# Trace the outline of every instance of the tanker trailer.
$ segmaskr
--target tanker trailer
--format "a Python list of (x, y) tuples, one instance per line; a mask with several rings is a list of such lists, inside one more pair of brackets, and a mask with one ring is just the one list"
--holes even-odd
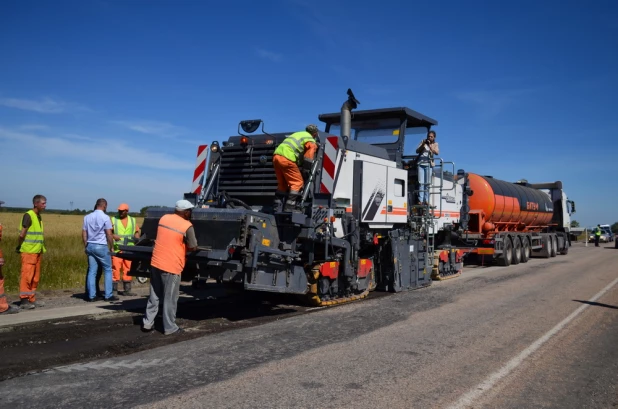
[[(513, 183), (499, 180), (489, 176), (461, 172), (458, 176), (458, 184), (462, 188), (454, 190), (456, 203), (461, 203), (460, 218), (452, 223), (442, 223), (443, 214), (439, 213), (437, 225), (441, 229), (436, 233), (435, 244), (436, 254), (445, 254), (458, 250), (460, 254), (478, 254), (485, 263), (488, 257), (499, 265), (505, 266), (527, 262), (533, 256), (546, 258), (555, 257), (558, 253), (567, 255), (570, 245), (570, 215), (575, 212), (574, 202), (568, 199), (561, 182), (531, 184), (524, 180)], [(441, 273), (439, 267), (437, 273)]]

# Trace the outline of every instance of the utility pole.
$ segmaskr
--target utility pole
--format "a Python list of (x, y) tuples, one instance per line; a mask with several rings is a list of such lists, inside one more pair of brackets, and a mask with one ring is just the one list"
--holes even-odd
[(73, 203), (75, 202), (71, 201), (70, 202), (70, 211), (74, 210), (73, 209)]

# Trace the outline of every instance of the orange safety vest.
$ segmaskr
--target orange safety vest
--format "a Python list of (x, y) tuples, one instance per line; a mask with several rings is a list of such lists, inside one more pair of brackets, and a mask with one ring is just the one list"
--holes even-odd
[(186, 258), (186, 245), (184, 241), (187, 231), (192, 225), (192, 223), (175, 214), (167, 214), (161, 217), (158, 226), (157, 234), (151, 260), (151, 266), (169, 273), (180, 275), (184, 269)]

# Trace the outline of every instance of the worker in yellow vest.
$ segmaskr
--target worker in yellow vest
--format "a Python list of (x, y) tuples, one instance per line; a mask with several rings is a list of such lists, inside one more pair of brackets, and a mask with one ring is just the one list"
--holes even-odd
[(287, 199), (284, 211), (295, 211), (304, 184), (304, 180), (300, 171), (299, 166), (308, 171), (311, 169), (317, 147), (315, 140), (318, 135), (318, 127), (315, 125), (308, 125), (305, 131), (296, 132), (287, 137), (276, 149), (273, 156), (273, 165), (276, 175), (278, 183), (277, 191), (275, 193), (275, 199), (274, 206), (277, 211), (280, 207), (280, 203), (287, 197)]
[[(139, 228), (134, 218), (129, 215), (129, 205), (123, 202), (118, 208), (118, 215), (111, 219), (113, 230), (112, 236), (114, 241), (114, 246), (113, 248), (114, 254), (120, 253), (119, 245), (126, 245), (130, 246), (134, 245), (135, 240), (139, 239)], [(123, 274), (123, 295), (128, 296), (134, 296), (138, 294), (131, 292), (132, 277), (129, 274), (131, 266), (131, 261), (123, 259), (119, 257), (112, 256), (112, 276), (113, 280), (112, 285), (113, 295), (117, 297), (118, 291), (118, 284), (121, 278), (121, 269)]]
[(44, 303), (36, 300), (36, 291), (40, 278), (42, 256), (46, 251), (44, 240), (44, 229), (41, 214), (45, 209), (47, 200), (45, 196), (36, 194), (33, 198), (33, 208), (24, 214), (20, 224), (20, 230), (16, 252), (21, 254), (20, 294), (20, 308), (25, 309), (31, 309), (44, 306)]

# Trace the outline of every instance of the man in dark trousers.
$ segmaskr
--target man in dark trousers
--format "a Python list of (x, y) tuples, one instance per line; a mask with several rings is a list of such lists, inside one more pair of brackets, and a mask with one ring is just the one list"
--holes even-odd
[(599, 242), (601, 234), (601, 230), (600, 225), (599, 223), (595, 229), (594, 234), (595, 247), (599, 247)]

